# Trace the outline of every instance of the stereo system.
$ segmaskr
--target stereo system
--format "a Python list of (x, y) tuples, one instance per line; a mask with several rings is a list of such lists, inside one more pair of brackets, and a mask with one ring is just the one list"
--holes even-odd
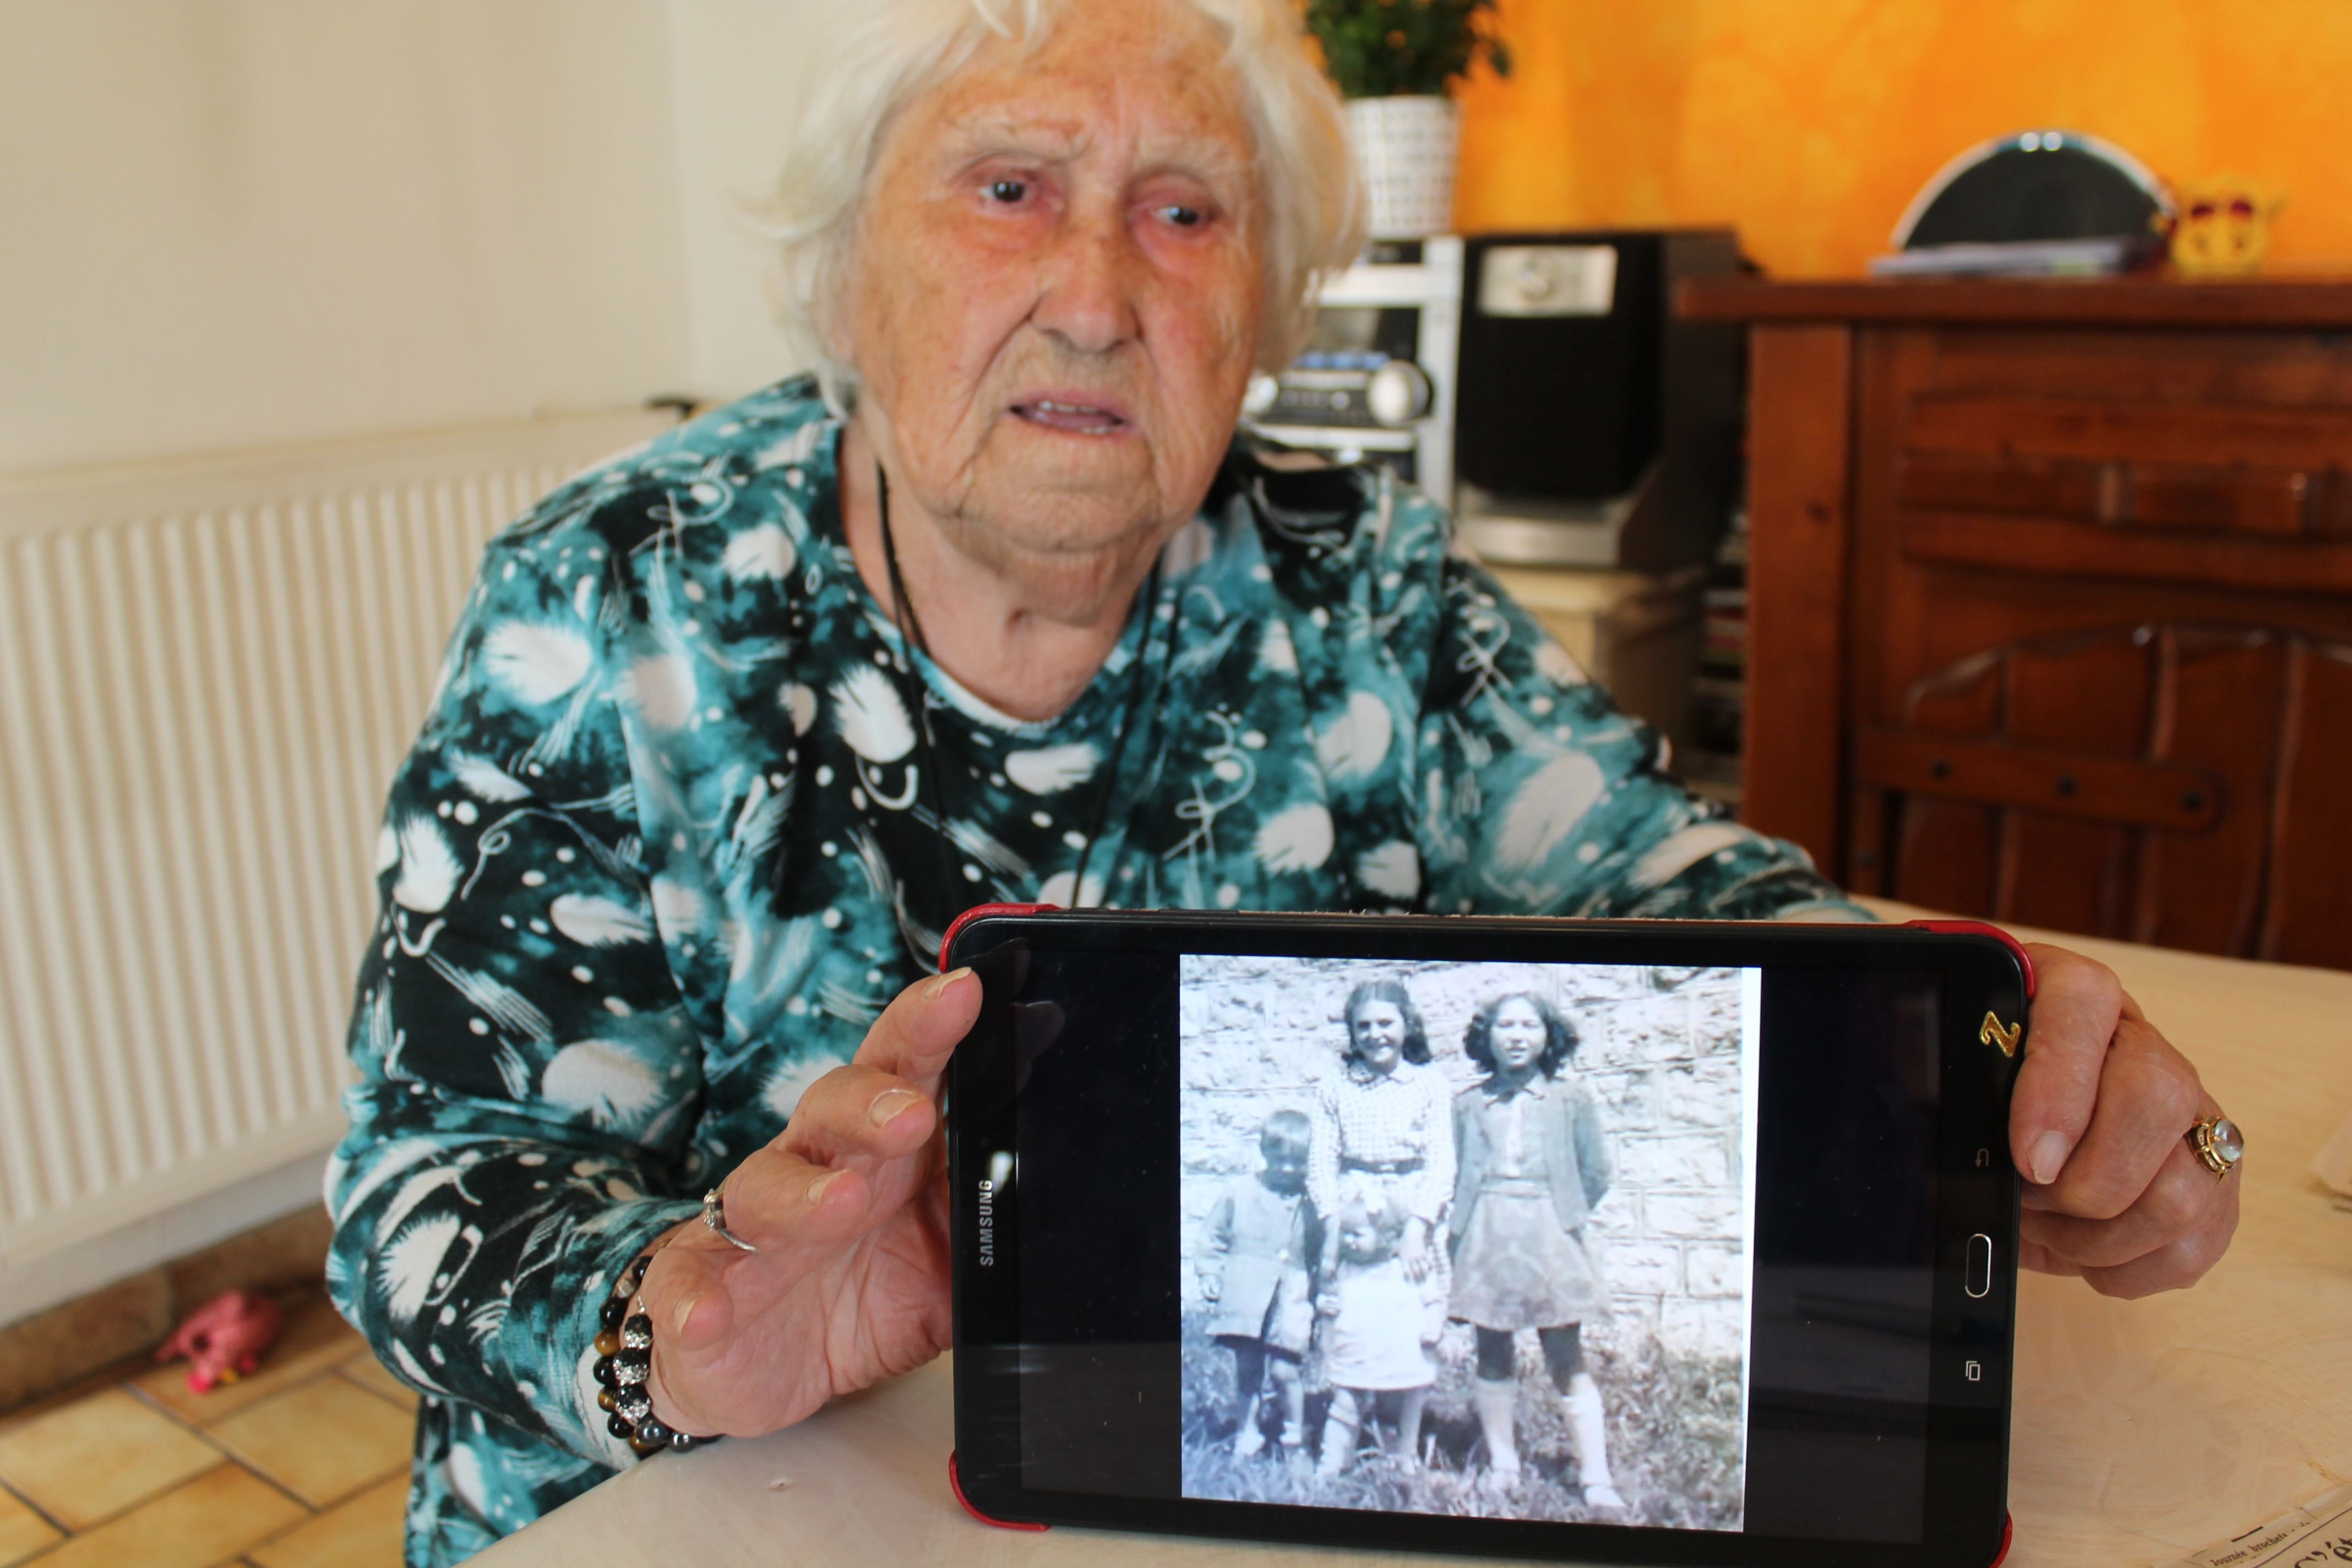
[(1374, 242), (1360, 263), (1327, 281), (1310, 348), (1282, 374), (1254, 378), (1244, 407), (1244, 424), (1273, 441), (1387, 465), (1456, 511), (1465, 542), (1492, 562), (1659, 570), (1706, 560), (1736, 495), (1744, 356), (1738, 326), (1675, 321), (1671, 298), (1677, 279), (1742, 269), (1730, 230), (1611, 230)]

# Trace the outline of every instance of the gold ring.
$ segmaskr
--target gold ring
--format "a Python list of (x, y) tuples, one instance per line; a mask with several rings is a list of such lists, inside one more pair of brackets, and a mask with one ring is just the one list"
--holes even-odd
[(2244, 1141), (2242, 1131), (2232, 1121), (2218, 1115), (2207, 1115), (2197, 1120), (2186, 1135), (2197, 1155), (2218, 1180), (2225, 1178), (2244, 1156)]

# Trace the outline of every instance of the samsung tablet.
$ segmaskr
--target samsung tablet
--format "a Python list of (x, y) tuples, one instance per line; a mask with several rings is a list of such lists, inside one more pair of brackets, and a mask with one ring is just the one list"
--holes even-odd
[(942, 962), (979, 972), (985, 1001), (949, 1073), (949, 1152), (954, 1284), (957, 1481), (969, 1508), (994, 1523), (1087, 1526), (1586, 1562), (1986, 1566), (2002, 1553), (2019, 1190), (2004, 1126), (2032, 984), (2024, 951), (1993, 929), (987, 910), (959, 923)]

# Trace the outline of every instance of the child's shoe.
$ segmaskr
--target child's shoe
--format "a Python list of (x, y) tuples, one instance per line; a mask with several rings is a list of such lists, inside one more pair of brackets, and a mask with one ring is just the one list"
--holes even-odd
[(1234, 1450), (1235, 1457), (1242, 1459), (1255, 1458), (1263, 1449), (1265, 1442), (1263, 1428), (1255, 1419), (1245, 1421), (1236, 1436)]

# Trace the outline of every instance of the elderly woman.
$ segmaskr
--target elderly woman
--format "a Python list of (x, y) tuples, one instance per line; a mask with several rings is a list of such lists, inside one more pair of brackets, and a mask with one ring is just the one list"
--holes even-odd
[[(333, 1293), (422, 1401), (407, 1550), (416, 1563), (456, 1562), (675, 1435), (763, 1434), (940, 1353), (950, 1331), (936, 1086), (980, 999), (969, 974), (921, 978), (944, 921), (983, 899), (1225, 907), (1762, 917), (1849, 913), (1796, 852), (1714, 818), (1659, 770), (1660, 752), (1448, 540), (1439, 510), (1381, 476), (1254, 449), (1233, 434), (1246, 378), (1299, 344), (1314, 276), (1351, 254), (1350, 187), (1338, 107), (1306, 59), (1288, 0), (866, 1), (827, 23), (835, 60), (783, 185), (793, 309), (823, 370), (710, 415), (563, 488), (491, 545), (421, 739), (394, 782), (380, 856), (384, 912), (358, 984), (351, 1132), (331, 1173)], [(2030, 1259), (2132, 1293), (2193, 1279), (2221, 1250), (2235, 1208), (2181, 1140), (2204, 1103), (2194, 1075), (2094, 964), (2049, 952), (2011, 1140), (2034, 1188)], [(723, 1219), (747, 1251), (698, 1221), (698, 1196), (723, 1182)]]

